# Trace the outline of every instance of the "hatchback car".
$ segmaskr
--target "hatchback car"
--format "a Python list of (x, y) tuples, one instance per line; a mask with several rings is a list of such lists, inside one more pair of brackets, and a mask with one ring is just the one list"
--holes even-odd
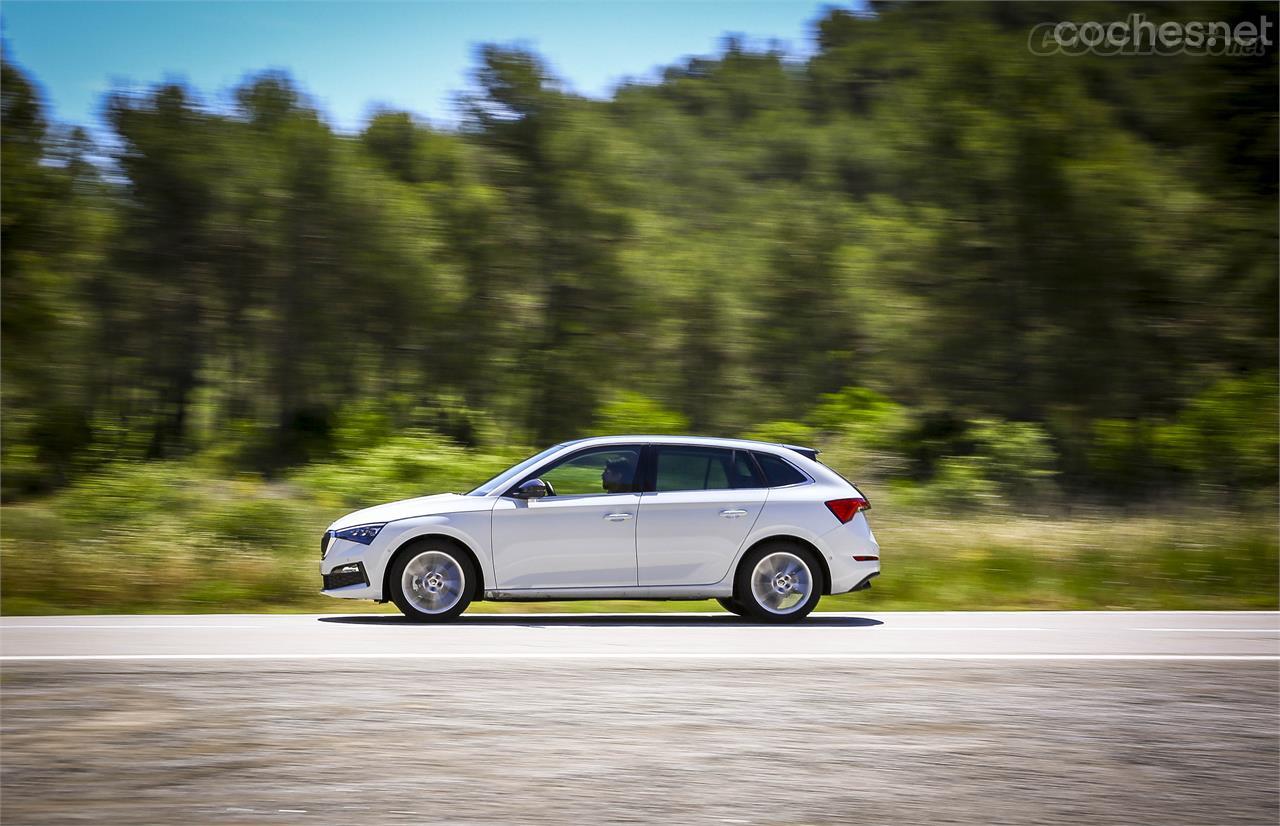
[(729, 612), (765, 622), (793, 622), (811, 613), (821, 596), (865, 589), (879, 572), (879, 548), (865, 516), (870, 503), (852, 484), (817, 460), (817, 452), (807, 448), (743, 440), (688, 437), (612, 436), (565, 442), (522, 461), (466, 494), (444, 493), (380, 505), (351, 513), (330, 525), (322, 540), (323, 593), (333, 597), (392, 601), (409, 619), (438, 622), (459, 616), (474, 600), (669, 599), (716, 599)]

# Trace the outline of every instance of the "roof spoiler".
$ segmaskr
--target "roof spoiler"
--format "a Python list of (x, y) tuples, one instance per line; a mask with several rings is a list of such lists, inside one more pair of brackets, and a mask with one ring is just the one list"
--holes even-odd
[(816, 461), (820, 451), (815, 448), (788, 444), (781, 445), (786, 448), (794, 451), (802, 455), (811, 460)]

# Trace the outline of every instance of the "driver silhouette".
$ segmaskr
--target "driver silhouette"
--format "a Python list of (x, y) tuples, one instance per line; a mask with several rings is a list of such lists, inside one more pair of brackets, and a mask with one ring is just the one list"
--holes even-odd
[(601, 475), (603, 488), (608, 493), (615, 493), (630, 492), (632, 488), (632, 478), (634, 474), (634, 466), (631, 459), (625, 456), (619, 456), (608, 460)]

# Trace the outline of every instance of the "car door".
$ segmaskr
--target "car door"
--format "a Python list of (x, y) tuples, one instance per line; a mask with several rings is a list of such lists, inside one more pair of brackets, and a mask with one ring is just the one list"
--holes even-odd
[(654, 445), (649, 465), (651, 477), (641, 498), (637, 533), (637, 550), (640, 586), (701, 585), (714, 583), (722, 580), (762, 510), (768, 493), (748, 452), (722, 448), (679, 445)]
[(503, 590), (633, 586), (637, 585), (636, 530), (639, 499), (636, 481), (641, 445), (615, 445), (582, 449), (526, 475), (512, 489), (528, 479), (541, 478), (554, 493), (539, 499), (523, 500), (504, 495), (497, 502), (492, 513), (492, 534), (496, 587)]

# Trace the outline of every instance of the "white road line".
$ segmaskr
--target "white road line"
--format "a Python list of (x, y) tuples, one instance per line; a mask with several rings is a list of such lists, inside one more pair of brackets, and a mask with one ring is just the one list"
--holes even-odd
[[(0, 632), (11, 629), (68, 630), (114, 630), (137, 631), (172, 630), (255, 630), (282, 626), (260, 625), (83, 625), (61, 624), (2, 624)], [(1095, 629), (997, 626), (899, 626), (884, 624), (861, 626), (862, 630), (881, 632), (1014, 632), (1059, 633), (1065, 631), (1085, 631)], [(1147, 632), (1251, 633), (1271, 633), (1280, 634), (1280, 628), (1194, 628), (1168, 627), (1164, 628), (1142, 628), (1108, 629)], [(758, 630), (758, 626), (742, 625), (743, 629)], [(453, 628), (468, 628), (464, 623)]]
[(1137, 628), (1129, 630), (1148, 632), (1192, 632), (1215, 633), (1273, 633), (1280, 634), (1280, 628), (1164, 628)]
[(262, 625), (215, 625), (211, 624), (167, 625), (130, 624), (126, 625), (69, 624), (14, 624), (6, 623), (0, 625), (0, 631), (11, 629), (43, 629), (76, 630), (88, 629), (99, 630), (124, 630), (139, 631), (176, 629), (191, 630), (218, 629), (259, 629), (269, 627)]
[(894, 626), (886, 624), (874, 626), (860, 626), (865, 630), (873, 630), (881, 632), (890, 631), (896, 632), (901, 631), (956, 632), (1046, 632), (1064, 629), (1053, 629), (1037, 627), (977, 627), (955, 626)]
[[(318, 627), (314, 622), (304, 623), (246, 624), (237, 625), (225, 624), (189, 624), (185, 625), (157, 624), (89, 624), (55, 623), (36, 624), (0, 623), (0, 630), (9, 629), (106, 629), (133, 630), (180, 629), (257, 629), (274, 627), (289, 628), (313, 628)], [(902, 630), (935, 630), (940, 631), (957, 630), (1050, 630), (1043, 628), (999, 626), (994, 627), (962, 626), (900, 626), (888, 624), (869, 624), (860, 627)], [(470, 624), (465, 620), (448, 626), (452, 628), (483, 627), (480, 624)], [(546, 617), (527, 617), (516, 615), (507, 615), (512, 619), (521, 621), (542, 619)], [(718, 627), (747, 627), (760, 628), (769, 626), (750, 626), (745, 623), (737, 626), (713, 626)], [(501, 623), (486, 622), (482, 625), (501, 625)], [(624, 619), (618, 615), (608, 615), (615, 619)], [(427, 624), (419, 624), (415, 627), (427, 627)]]
[(1096, 629), (1063, 627), (1059, 628), (1027, 627), (966, 627), (944, 626), (938, 627), (916, 626), (891, 626), (887, 625), (877, 626), (866, 626), (866, 630), (889, 631), (918, 631), (941, 632), (957, 631), (966, 632), (1051, 632), (1055, 633), (1072, 632), (1085, 632), (1102, 630), (1111, 631), (1119, 630), (1145, 632), (1217, 632), (1240, 633), (1280, 633), (1280, 628), (1249, 628), (1245, 629), (1195, 628), (1133, 628), (1119, 629), (1107, 627)]
[(575, 660), (738, 660), (768, 663), (787, 660), (952, 660), (1175, 661), (1280, 661), (1280, 655), (1135, 654), (1019, 653), (960, 653), (950, 652), (928, 653), (767, 653), (727, 652), (715, 653), (664, 652), (618, 652), (592, 653), (513, 652), (509, 653), (462, 652), (456, 653), (401, 652), (387, 653), (278, 653), (173, 654), (25, 655), (0, 655), (0, 662), (71, 661), (188, 661), (289, 660), (542, 660), (554, 661)]

